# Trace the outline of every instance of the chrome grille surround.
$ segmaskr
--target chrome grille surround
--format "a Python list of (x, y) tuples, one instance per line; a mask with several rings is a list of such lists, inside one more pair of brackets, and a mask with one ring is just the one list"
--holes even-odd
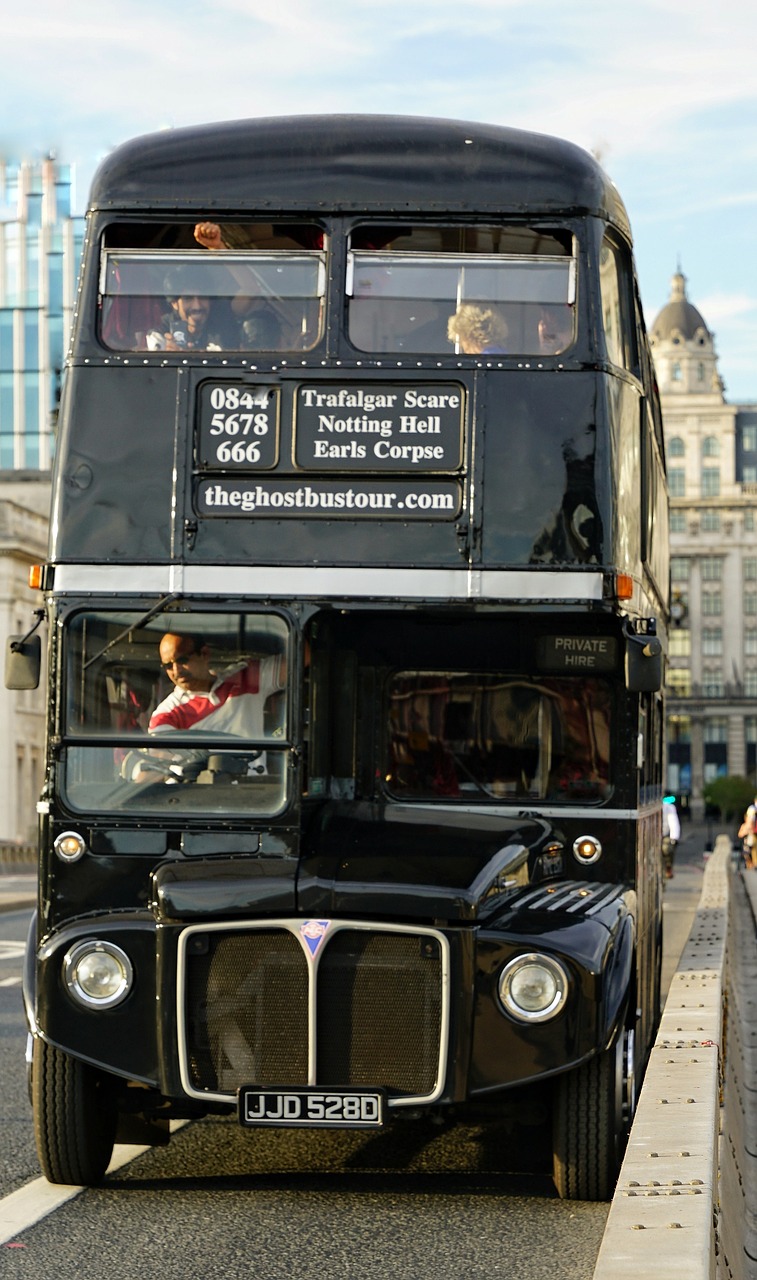
[(450, 952), (448, 940), (438, 929), (360, 921), (299, 918), (191, 924), (179, 936), (176, 989), (179, 1064), (182, 1086), (188, 1096), (206, 1101), (233, 1102), (240, 1085), (348, 1087), (353, 1084), (386, 1087), (389, 1107), (428, 1105), (439, 1099), (444, 1089), (449, 1037)]

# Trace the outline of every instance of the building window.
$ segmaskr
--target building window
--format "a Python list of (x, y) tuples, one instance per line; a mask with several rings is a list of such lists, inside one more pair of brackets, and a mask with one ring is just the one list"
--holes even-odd
[(720, 456), (720, 443), (716, 436), (709, 436), (704, 438), (702, 445), (702, 456), (709, 458)]
[(754, 452), (757, 448), (757, 426), (751, 425), (743, 428), (742, 433), (742, 446), (744, 451), (749, 452)]
[(720, 512), (716, 509), (705, 509), (701, 512), (700, 523), (700, 527), (703, 532), (719, 532), (721, 527)]
[(690, 744), (691, 740), (691, 718), (687, 715), (674, 715), (669, 718), (670, 730), (670, 739), (672, 744)]
[(744, 511), (743, 520), (743, 531), (749, 533), (755, 531), (755, 514), (753, 510)]
[(691, 674), (690, 670), (683, 668), (669, 668), (667, 675), (667, 685), (672, 695), (684, 697), (690, 696), (691, 690)]
[(720, 493), (720, 468), (706, 467), (702, 469), (701, 478), (701, 492), (703, 497), (717, 497)]
[[(727, 773), (728, 765), (728, 721), (719, 717), (706, 720), (703, 726), (704, 750), (704, 781), (707, 782), (720, 775)], [(712, 693), (710, 696), (719, 696)]]
[(752, 698), (757, 697), (757, 669), (746, 669), (744, 676), (744, 695)]
[(688, 581), (690, 572), (690, 561), (689, 557), (673, 556), (670, 562), (670, 571), (671, 581), (677, 582)]
[(680, 437), (676, 436), (671, 438), (668, 443), (668, 455), (671, 457), (683, 457), (685, 454), (685, 445), (684, 440)]
[(742, 483), (752, 484), (757, 483), (757, 466), (753, 465), (745, 465), (742, 469)]
[(744, 557), (743, 564), (743, 574), (744, 580), (752, 581), (757, 580), (757, 557), (752, 556)]
[(703, 727), (703, 741), (707, 744), (715, 743), (726, 744), (728, 740), (728, 723), (726, 719), (718, 717), (714, 717), (705, 721)]
[(705, 616), (722, 616), (722, 595), (718, 592), (704, 592), (701, 599), (702, 613)]
[(749, 716), (744, 718), (744, 729), (746, 752), (747, 775), (754, 780), (757, 769), (757, 717)]
[(671, 533), (684, 533), (686, 530), (686, 515), (685, 511), (679, 510), (670, 511), (669, 526)]
[(673, 362), (671, 373), (671, 377), (673, 381), (681, 381), (682, 374), (681, 373), (681, 366), (680, 362)]
[(676, 498), (681, 498), (685, 496), (685, 472), (683, 468), (675, 467), (669, 469), (668, 473), (669, 489), (670, 496)]
[(744, 615), (751, 616), (757, 615), (757, 593), (753, 592), (744, 592), (742, 599), (742, 607)]
[(714, 698), (723, 697), (723, 681), (722, 672), (714, 670), (703, 672), (702, 685), (702, 692), (705, 697)]
[[(669, 656), (672, 658), (685, 658), (689, 656), (691, 651), (691, 634), (690, 630), (683, 628), (672, 628), (669, 634)], [(757, 639), (757, 631), (755, 635)]]
[(757, 630), (753, 627), (745, 630), (744, 637), (744, 653), (748, 656), (757, 656)]
[(722, 557), (711, 557), (703, 557), (700, 562), (700, 569), (702, 581), (720, 581), (722, 577)]
[(722, 632), (722, 628), (718, 627), (707, 627), (702, 629), (702, 654), (705, 656), (718, 656), (722, 655), (723, 643)]
[(705, 367), (703, 362), (699, 362), (697, 368), (697, 378), (700, 383), (705, 381)]

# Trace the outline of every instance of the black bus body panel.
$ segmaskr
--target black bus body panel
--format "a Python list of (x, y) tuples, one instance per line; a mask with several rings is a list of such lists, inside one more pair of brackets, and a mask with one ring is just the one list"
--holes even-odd
[(486, 124), (411, 117), (345, 115), (249, 120), (174, 130), (137, 139), (114, 150), (99, 166), (90, 194), (90, 207), (99, 211), (184, 209), (217, 213), (228, 210), (383, 211), (396, 214), (415, 210), (478, 211), (517, 214), (535, 210), (564, 214), (576, 211), (606, 217), (630, 237), (627, 214), (617, 191), (595, 159), (571, 143), (543, 135)]
[[(634, 383), (610, 375), (564, 370), (548, 377), (537, 371), (501, 370), (480, 380), (470, 373), (428, 373), (428, 383), (459, 384), (468, 393), (465, 467), (449, 480), (460, 490), (459, 508), (439, 520), (384, 518), (374, 512), (364, 520), (261, 517), (239, 511), (231, 518), (197, 509), (197, 489), (208, 473), (191, 478), (192, 399), (183, 377), (174, 369), (95, 368), (75, 366), (69, 372), (71, 402), (77, 406), (69, 426), (65, 412), (54, 476), (51, 558), (55, 563), (160, 564), (168, 559), (188, 565), (245, 564), (397, 565), (459, 568), (465, 561), (488, 567), (610, 566), (638, 557), (640, 546), (640, 395)], [(292, 466), (293, 401), (299, 381), (282, 380), (280, 464), (271, 472), (234, 474), (235, 488), (244, 495), (282, 478), (304, 486), (323, 478)], [(399, 377), (365, 375), (360, 382), (379, 387), (399, 383)], [(174, 494), (176, 458), (189, 481)], [(619, 493), (612, 478), (618, 468), (629, 480)], [(471, 458), (469, 442), (476, 431), (481, 458)], [(109, 432), (102, 430), (103, 404), (109, 405)], [(382, 486), (391, 490), (398, 481), (385, 473)], [(481, 483), (473, 484), (474, 466), (481, 471)], [(364, 483), (363, 474), (351, 477), (356, 485)]]
[[(445, 1060), (446, 1085), (437, 1102), (459, 1102), (570, 1068), (610, 1041), (626, 1011), (635, 936), (636, 896), (626, 885), (561, 879), (537, 880), (544, 867), (542, 851), (562, 832), (538, 817), (522, 820), (438, 813), (425, 829), (408, 815), (407, 827), (381, 821), (392, 814), (364, 814), (367, 825), (384, 832), (385, 857), (371, 849), (371, 835), (356, 842), (347, 806), (341, 806), (346, 830), (340, 833), (339, 815), (322, 826), (324, 852), (304, 858), (299, 876), (294, 861), (266, 866), (248, 858), (163, 862), (152, 870), (149, 858), (142, 863), (140, 898), (149, 890), (152, 912), (97, 909), (97, 859), (89, 857), (80, 866), (91, 875), (88, 911), (77, 911), (71, 902), (69, 922), (48, 934), (39, 948), (34, 1002), (34, 1030), (68, 1053), (180, 1101), (185, 1096), (177, 1065), (177, 1044), (192, 1031), (179, 1025), (176, 1001), (178, 939), (184, 928), (222, 930), (237, 938), (286, 918), (321, 918), (330, 903), (330, 918), (359, 921), (379, 934), (398, 923), (412, 935), (414, 923), (429, 923), (445, 937), (450, 950), (450, 1039)], [(526, 1027), (505, 1015), (496, 993), (497, 974), (513, 956), (530, 951), (550, 954), (563, 963), (571, 979), (571, 994), (565, 1011), (551, 1023)], [(120, 1007), (100, 1012), (82, 1008), (66, 993), (61, 977), (64, 957), (81, 939), (98, 937), (126, 949), (135, 967), (135, 989)], [(57, 896), (65, 898), (65, 882), (77, 868), (65, 868), (57, 878)], [(215, 981), (221, 1009), (234, 1005), (233, 986), (222, 1000)], [(128, 858), (124, 869), (136, 883), (137, 866)], [(537, 883), (527, 883), (530, 867)]]

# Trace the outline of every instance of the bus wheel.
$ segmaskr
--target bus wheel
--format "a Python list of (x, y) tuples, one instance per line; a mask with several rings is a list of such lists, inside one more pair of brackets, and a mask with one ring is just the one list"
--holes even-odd
[(555, 1081), (553, 1104), (553, 1179), (561, 1199), (599, 1201), (611, 1199), (617, 1178), (635, 1103), (633, 1031), (621, 1033), (613, 1047)]
[(111, 1159), (116, 1129), (116, 1104), (106, 1076), (37, 1037), (34, 1041), (32, 1072), (32, 1096), (36, 1145), (42, 1171), (50, 1183), (74, 1185), (93, 1185), (101, 1180)]

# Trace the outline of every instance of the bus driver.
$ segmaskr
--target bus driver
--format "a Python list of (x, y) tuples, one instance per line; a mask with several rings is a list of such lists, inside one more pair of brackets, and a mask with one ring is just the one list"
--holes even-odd
[(266, 699), (286, 685), (286, 658), (279, 654), (239, 662), (218, 672), (213, 667), (210, 648), (201, 637), (189, 634), (167, 633), (161, 639), (159, 647), (161, 666), (175, 687), (152, 713), (149, 723), (150, 733), (200, 730), (210, 733), (217, 732), (257, 739), (264, 737), (264, 710)]
[[(259, 740), (266, 736), (265, 713), (267, 699), (286, 685), (286, 658), (282, 653), (244, 660), (215, 671), (210, 648), (201, 636), (184, 633), (165, 633), (159, 644), (161, 666), (175, 687), (151, 713), (147, 730), (152, 734), (199, 731)], [(154, 781), (156, 770), (172, 782), (181, 777), (188, 781), (196, 771), (191, 765), (206, 762), (206, 752), (182, 749), (176, 756), (163, 751), (128, 753), (121, 764), (121, 775), (135, 782)], [(253, 750), (247, 772), (259, 775), (266, 774), (265, 752)]]

